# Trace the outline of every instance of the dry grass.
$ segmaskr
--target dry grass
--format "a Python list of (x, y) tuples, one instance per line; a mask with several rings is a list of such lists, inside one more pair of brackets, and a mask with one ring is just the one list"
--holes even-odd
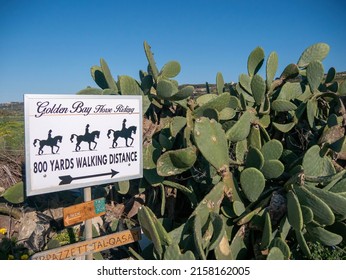
[(4, 153), (0, 153), (0, 187), (4, 188), (5, 190), (14, 184), (22, 180), (23, 175), (22, 170), (24, 160), (23, 155), (11, 155)]

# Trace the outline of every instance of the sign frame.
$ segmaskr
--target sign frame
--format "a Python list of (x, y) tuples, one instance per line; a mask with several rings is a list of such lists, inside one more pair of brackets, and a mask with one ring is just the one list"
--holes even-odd
[[(26, 180), (26, 193), (28, 196), (75, 189), (112, 183), (139, 178), (143, 178), (142, 134), (143, 119), (142, 112), (142, 95), (85, 95), (51, 94), (24, 94), (25, 148)], [(37, 151), (37, 147), (33, 148), (33, 139), (38, 137), (33, 137), (33, 132), (42, 122), (42, 127), (45, 127), (44, 133), (47, 135), (48, 127), (53, 126), (53, 133), (58, 134), (54, 128), (55, 125), (59, 126), (60, 130), (71, 130), (73, 123), (83, 119), (83, 129), (87, 130), (86, 124), (91, 127), (93, 122), (104, 124), (105, 123), (114, 124), (121, 129), (121, 124), (120, 119), (126, 121), (124, 118), (135, 121), (137, 129), (136, 135), (130, 134), (136, 139), (135, 144), (128, 146), (128, 142), (123, 148), (129, 150), (127, 147), (133, 147), (134, 152), (126, 152), (126, 154), (131, 154), (131, 160), (135, 163), (133, 168), (124, 169), (127, 174), (121, 176), (117, 170), (104, 163), (104, 167), (97, 166), (93, 168), (87, 167), (80, 167), (76, 176), (77, 170), (73, 170), (76, 175), (72, 176), (67, 172), (61, 176), (61, 170), (58, 170), (59, 183), (49, 184), (45, 184), (40, 182), (48, 181), (50, 175), (49, 168), (49, 152)], [(43, 155), (47, 157), (48, 166), (42, 173), (39, 181), (35, 178), (37, 171), (34, 174), (33, 157), (37, 158)], [(85, 159), (92, 151), (95, 156), (98, 148), (94, 147), (95, 151), (91, 150), (89, 141), (89, 150), (83, 147), (80, 154), (83, 154)], [(80, 177), (87, 168), (93, 172), (97, 172), (96, 169), (105, 168), (107, 172), (99, 172), (95, 174), (86, 174)], [(73, 102), (79, 102), (85, 105), (85, 109), (90, 107), (89, 111), (83, 111), (81, 105), (78, 112), (76, 108), (78, 104), (72, 109)], [(68, 134), (63, 136), (65, 143), (70, 141)], [(76, 150), (68, 152), (78, 154), (77, 144), (74, 144)], [(101, 130), (101, 134), (104, 142), (106, 132)], [(60, 152), (55, 152), (63, 156), (62, 149), (54, 148)], [(79, 142), (75, 133), (74, 143)], [(54, 151), (52, 146), (51, 156), (55, 156)], [(50, 107), (46, 106), (47, 103), (56, 105)], [(125, 143), (125, 137), (118, 142)], [(51, 172), (55, 172), (52, 162)], [(133, 169), (137, 169), (135, 173), (131, 173)], [(38, 182), (43, 185), (36, 187)], [(122, 104), (129, 104), (126, 108)], [(134, 104), (133, 111), (130, 104)], [(106, 162), (106, 156), (104, 151), (104, 158)], [(127, 155), (127, 160), (129, 160), (130, 155)], [(46, 146), (44, 151), (50, 148)], [(105, 103), (108, 106), (102, 107)], [(107, 163), (111, 163), (110, 158)], [(87, 145), (86, 141), (85, 143), (81, 145)], [(119, 108), (115, 106), (123, 106)]]

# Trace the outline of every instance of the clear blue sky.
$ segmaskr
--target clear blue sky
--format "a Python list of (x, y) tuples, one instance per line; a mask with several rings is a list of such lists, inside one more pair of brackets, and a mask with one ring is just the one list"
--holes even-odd
[(338, 71), (346, 71), (346, 0), (272, 1), (247, 0), (157, 1), (108, 1), (102, 0), (82, 1), (64, 0), (60, 1), (16, 0), (0, 0), (0, 102), (22, 101), (24, 93), (51, 94), (73, 94), (88, 86), (97, 87), (90, 75), (90, 66), (99, 65), (100, 58), (105, 58), (114, 77), (118, 75), (129, 75), (138, 80), (138, 70), (147, 68), (147, 63), (143, 48), (143, 42), (147, 41), (151, 45), (159, 69), (170, 60), (178, 60), (183, 68), (177, 77), (178, 83), (214, 83), (217, 71), (222, 73), (226, 82), (237, 81), (239, 74), (246, 73), (247, 56), (255, 47), (262, 46), (267, 57), (271, 51), (277, 51), (279, 58), (279, 73), (290, 63), (296, 63), (300, 55), (305, 48), (317, 42), (324, 42), (329, 44), (331, 48), (329, 55), (324, 61), (325, 72), (332, 66)]

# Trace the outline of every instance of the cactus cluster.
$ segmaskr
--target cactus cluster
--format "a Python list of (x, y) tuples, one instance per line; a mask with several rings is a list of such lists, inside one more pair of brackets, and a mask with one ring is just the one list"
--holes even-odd
[[(92, 76), (101, 89), (86, 89), (79, 93), (118, 94), (139, 94), (143, 96), (143, 110), (145, 119), (154, 130), (149, 134), (144, 133), (144, 177), (139, 183), (139, 189), (147, 193), (148, 199), (138, 212), (138, 219), (144, 233), (153, 243), (140, 252), (131, 251), (133, 256), (139, 258), (168, 259), (289, 259), (298, 250), (307, 258), (311, 256), (309, 243), (317, 241), (327, 246), (334, 246), (342, 242), (346, 234), (346, 176), (341, 163), (345, 159), (346, 143), (345, 136), (346, 112), (342, 98), (345, 94), (345, 84), (335, 81), (336, 70), (332, 68), (324, 75), (323, 60), (329, 52), (329, 46), (323, 42), (307, 47), (295, 64), (289, 64), (277, 78), (278, 56), (276, 52), (271, 52), (265, 61), (265, 51), (259, 46), (249, 54), (246, 73), (240, 74), (238, 84), (226, 84), (220, 71), (216, 76), (216, 90), (205, 95), (195, 96), (193, 86), (180, 87), (174, 79), (180, 72), (180, 64), (175, 61), (167, 62), (159, 71), (150, 47), (145, 41), (144, 49), (148, 62), (147, 71), (140, 71), (140, 82), (126, 76), (121, 76), (114, 80), (105, 61), (101, 59), (101, 66), (91, 67)], [(173, 210), (167, 203), (167, 193), (174, 190), (176, 203), (183, 203), (185, 211)], [(124, 193), (131, 188), (119, 185), (119, 192)], [(265, 66), (265, 79), (258, 73)]]

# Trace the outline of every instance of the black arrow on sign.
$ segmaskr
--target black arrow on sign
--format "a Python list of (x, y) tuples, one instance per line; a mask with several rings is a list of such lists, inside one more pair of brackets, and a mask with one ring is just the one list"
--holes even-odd
[(115, 175), (119, 173), (119, 172), (112, 169), (111, 168), (111, 172), (105, 173), (96, 174), (83, 176), (77, 177), (73, 177), (69, 175), (61, 176), (59, 176), (59, 179), (62, 181), (58, 184), (61, 185), (69, 184), (74, 180), (84, 179), (88, 178), (104, 176), (111, 175), (111, 178), (115, 176)]

